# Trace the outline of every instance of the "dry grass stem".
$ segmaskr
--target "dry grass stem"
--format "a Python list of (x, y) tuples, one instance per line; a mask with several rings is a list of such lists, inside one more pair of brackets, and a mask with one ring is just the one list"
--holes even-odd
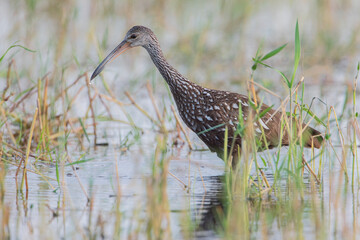
[(193, 147), (191, 142), (181, 122), (178, 116), (177, 115), (177, 114), (173, 105), (171, 105), (171, 109), (173, 113), (177, 123), (179, 126), (184, 135), (190, 149), (191, 150), (193, 150)]
[(125, 91), (125, 94), (133, 105), (143, 114), (149, 119), (150, 119), (150, 121), (159, 127), (161, 127), (161, 125), (153, 118), (142, 108), (139, 106), (130, 94), (129, 92)]
[[(37, 116), (38, 112), (38, 108), (36, 108), (35, 111), (33, 118), (33, 119), (30, 130), (27, 146), (26, 150), (26, 154), (24, 162), (23, 177), (21, 182), (20, 189), (24, 188), (23, 187), (24, 181), (26, 177), (26, 173), (28, 161), (30, 153), (31, 144), (32, 142), (32, 138), (35, 126)], [(28, 191), (28, 188), (26, 188), (26, 191)]]
[(98, 145), (97, 144), (97, 130), (96, 126), (97, 126), (95, 118), (95, 114), (92, 102), (93, 102), (93, 98), (91, 96), (91, 91), (89, 83), (90, 82), (87, 74), (86, 72), (85, 77), (86, 83), (88, 91), (89, 105), (91, 110), (91, 114), (93, 123), (93, 127), (94, 141), (94, 146)]
[(155, 111), (159, 121), (160, 121), (161, 125), (161, 129), (166, 133), (167, 132), (166, 127), (164, 121), (164, 120), (161, 115), (156, 103), (155, 99), (152, 92), (153, 91), (151, 86), (149, 82), (147, 82), (146, 87), (148, 91), (149, 96), (153, 105)]
[(184, 189), (187, 189), (188, 187), (186, 184), (173, 174), (169, 171), (167, 172), (173, 177), (180, 183), (182, 184)]

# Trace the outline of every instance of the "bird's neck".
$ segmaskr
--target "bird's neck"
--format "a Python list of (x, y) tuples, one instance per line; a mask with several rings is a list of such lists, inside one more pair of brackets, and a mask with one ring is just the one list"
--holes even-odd
[(155, 45), (150, 45), (145, 47), (145, 48), (148, 52), (153, 62), (159, 71), (162, 76), (168, 84), (173, 94), (174, 94), (181, 89), (181, 86), (185, 84), (190, 85), (196, 85), (188, 80), (183, 76), (174, 68), (168, 63), (163, 54), (158, 44), (153, 44)]

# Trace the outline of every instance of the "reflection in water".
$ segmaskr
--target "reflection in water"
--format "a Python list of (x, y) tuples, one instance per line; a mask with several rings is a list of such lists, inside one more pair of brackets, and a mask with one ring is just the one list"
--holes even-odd
[(220, 216), (224, 211), (224, 206), (223, 201), (224, 197), (223, 180), (224, 176), (211, 176), (203, 179), (211, 184), (210, 187), (206, 193), (202, 196), (201, 201), (197, 205), (199, 215), (197, 220), (198, 224), (195, 235), (196, 238), (205, 238), (215, 234), (218, 228), (221, 228)]
[[(303, 232), (309, 236), (319, 235), (319, 229), (326, 227), (322, 224), (317, 222), (319, 219), (315, 220), (316, 227), (312, 225), (313, 217), (323, 216), (326, 212), (323, 206), (326, 204), (322, 188), (311, 180), (310, 175), (304, 175), (304, 186), (299, 188), (294, 185), (280, 184), (279, 192), (276, 193), (269, 191), (260, 198), (241, 198), (238, 193), (233, 193), (231, 202), (226, 196), (225, 185), (224, 180), (225, 176), (212, 176), (203, 180), (212, 184), (207, 193), (197, 200), (197, 215), (195, 217), (197, 225), (195, 232), (195, 238), (200, 239), (216, 238), (225, 235), (231, 238), (240, 236), (245, 238), (250, 237), (282, 237), (282, 234), (291, 234), (292, 231)], [(273, 183), (273, 174), (267, 174), (267, 179)], [(327, 236), (324, 231), (322, 236)]]

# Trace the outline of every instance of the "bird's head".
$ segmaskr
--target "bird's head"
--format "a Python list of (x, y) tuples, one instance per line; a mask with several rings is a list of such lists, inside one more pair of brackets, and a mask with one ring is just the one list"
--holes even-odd
[(91, 80), (101, 73), (107, 63), (110, 62), (127, 50), (134, 47), (141, 46), (147, 48), (151, 43), (156, 42), (157, 44), (157, 39), (153, 33), (150, 29), (143, 26), (134, 26), (128, 31), (123, 40), (98, 66), (93, 73), (91, 77)]

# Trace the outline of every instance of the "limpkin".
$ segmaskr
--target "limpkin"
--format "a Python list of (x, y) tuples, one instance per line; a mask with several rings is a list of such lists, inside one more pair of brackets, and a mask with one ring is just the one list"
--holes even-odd
[[(183, 76), (167, 62), (160, 47), (158, 40), (153, 32), (149, 28), (142, 26), (133, 26), (127, 33), (124, 39), (100, 64), (95, 70), (91, 76), (91, 80), (95, 78), (104, 68), (106, 64), (127, 50), (134, 47), (141, 46), (145, 48), (149, 54), (153, 62), (169, 86), (181, 117), (187, 126), (198, 135), (201, 140), (208, 146), (211, 151), (215, 152), (222, 158), (224, 151), (225, 130), (227, 126), (228, 132), (228, 151), (232, 149), (233, 163), (235, 163), (242, 143), (240, 135), (234, 135), (239, 123), (239, 112), (241, 112), (243, 121), (250, 120), (254, 131), (254, 135), (257, 136), (261, 143), (257, 151), (279, 146), (281, 140), (281, 146), (289, 145), (289, 141), (288, 131), (281, 127), (282, 117), (282, 113), (269, 108), (267, 104), (261, 104), (259, 112), (266, 112), (258, 119), (249, 117), (251, 110), (252, 99), (249, 99), (247, 96), (227, 91), (209, 89), (198, 85), (190, 81)], [(301, 129), (303, 142), (305, 147), (311, 147), (320, 148), (323, 138), (320, 132), (302, 123)]]

